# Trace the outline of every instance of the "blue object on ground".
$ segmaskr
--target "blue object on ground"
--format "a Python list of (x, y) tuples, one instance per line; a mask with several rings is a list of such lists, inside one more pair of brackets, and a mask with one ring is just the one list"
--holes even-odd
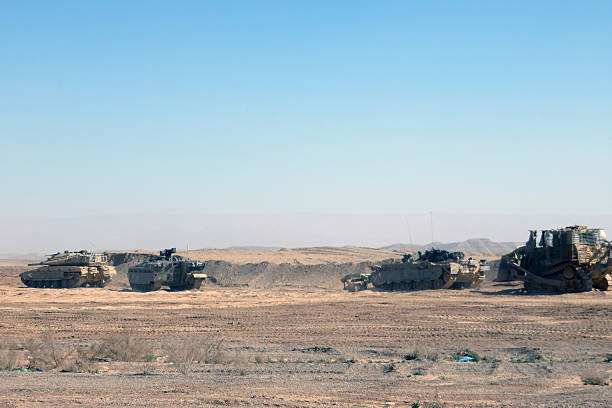
[(36, 370), (38, 372), (43, 372), (43, 369), (39, 367), (37, 367)]
[(465, 357), (455, 360), (457, 362), (465, 362), (472, 361), (473, 359), (472, 357), (466, 356)]

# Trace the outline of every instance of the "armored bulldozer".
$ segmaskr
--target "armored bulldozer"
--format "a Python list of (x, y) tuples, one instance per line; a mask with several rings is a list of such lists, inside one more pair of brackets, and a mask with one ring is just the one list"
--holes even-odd
[(451, 252), (432, 248), (423, 253), (419, 252), (415, 255), (406, 253), (401, 261), (372, 266), (370, 274), (350, 274), (341, 279), (344, 284), (344, 289), (352, 292), (366, 289), (370, 283), (373, 287), (389, 290), (412, 290), (460, 288), (469, 287), (478, 287), (485, 278), (485, 273), (490, 269), (485, 260), (476, 261), (471, 258), (465, 259), (465, 255), (461, 252)]
[(199, 289), (203, 281), (207, 279), (207, 275), (201, 272), (205, 267), (204, 263), (194, 260), (188, 259), (178, 256), (172, 256), (176, 252), (176, 248), (172, 248), (161, 251), (159, 257), (150, 260), (128, 268), (128, 277), (131, 288), (136, 291), (146, 292), (160, 289), (162, 285), (166, 285), (172, 290), (176, 291), (180, 290)]
[(585, 226), (570, 226), (561, 229), (547, 230), (542, 231), (538, 242), (538, 232), (534, 230), (530, 231), (529, 238), (525, 245), (502, 257), (496, 281), (503, 281), (522, 280), (526, 291), (580, 292), (595, 289), (606, 290), (612, 282), (612, 275), (611, 242), (606, 240), (606, 232), (602, 229), (591, 229)]
[(28, 265), (37, 267), (26, 271), (20, 274), (21, 279), (24, 284), (29, 287), (46, 288), (73, 288), (87, 286), (104, 287), (116, 274), (115, 267), (108, 265), (108, 255), (97, 253), (91, 253), (85, 250), (75, 252), (66, 251), (62, 253), (57, 253), (50, 255), (48, 259), (42, 262)]

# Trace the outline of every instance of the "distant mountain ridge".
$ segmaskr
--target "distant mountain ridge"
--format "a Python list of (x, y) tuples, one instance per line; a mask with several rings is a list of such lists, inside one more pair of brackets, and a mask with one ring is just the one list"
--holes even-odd
[(439, 242), (435, 242), (424, 245), (420, 245), (399, 243), (381, 247), (381, 249), (405, 250), (412, 251), (421, 251), (432, 248), (442, 249), (450, 251), (472, 252), (481, 254), (502, 255), (510, 252), (524, 243), (518, 242), (496, 242), (486, 238), (478, 238), (476, 239), (470, 239), (460, 242), (443, 243)]
[(232, 249), (243, 250), (262, 251), (277, 251), (282, 249), (284, 247), (268, 246), (258, 246), (255, 245), (251, 246), (231, 246), (223, 249)]

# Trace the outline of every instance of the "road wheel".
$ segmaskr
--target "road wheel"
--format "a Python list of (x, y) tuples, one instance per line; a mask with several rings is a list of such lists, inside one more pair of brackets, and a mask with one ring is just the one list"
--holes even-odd
[(571, 265), (566, 265), (563, 270), (562, 273), (564, 278), (568, 280), (572, 280), (574, 277), (576, 273), (575, 268)]

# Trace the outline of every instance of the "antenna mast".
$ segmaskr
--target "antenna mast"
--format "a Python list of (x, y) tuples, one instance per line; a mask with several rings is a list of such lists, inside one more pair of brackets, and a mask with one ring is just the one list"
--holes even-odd
[(433, 213), (434, 212), (430, 211), (430, 223), (431, 237), (432, 249), (433, 247), (434, 239), (433, 222)]

